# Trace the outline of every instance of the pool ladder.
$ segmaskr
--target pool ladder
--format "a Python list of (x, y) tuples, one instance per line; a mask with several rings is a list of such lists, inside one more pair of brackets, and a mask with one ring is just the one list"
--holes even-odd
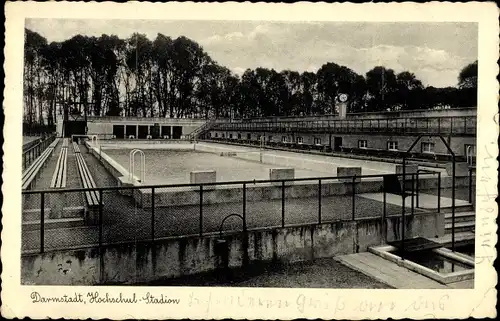
[(143, 183), (145, 179), (146, 166), (145, 159), (145, 155), (143, 151), (138, 149), (135, 149), (130, 152), (129, 159), (129, 176), (130, 182), (133, 182), (135, 178), (135, 155), (139, 153), (140, 159), (140, 174), (138, 182), (139, 182)]

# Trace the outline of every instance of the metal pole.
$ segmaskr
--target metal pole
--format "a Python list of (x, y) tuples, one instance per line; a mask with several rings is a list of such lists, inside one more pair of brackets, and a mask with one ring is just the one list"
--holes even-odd
[(441, 205), (441, 172), (438, 172), (438, 184), (437, 199), (438, 197), (437, 204), (437, 212), (440, 213)]
[(246, 183), (243, 183), (243, 208), (242, 212), (243, 222), (243, 230), (245, 233), (247, 228), (246, 223)]
[(456, 168), (456, 164), (455, 155), (453, 154), (453, 159), (452, 178), (452, 250), (454, 253), (455, 249), (455, 177), (456, 171), (455, 173)]
[(355, 189), (356, 177), (354, 174), (352, 184), (352, 221), (356, 220), (355, 219)]
[(403, 169), (402, 167), (403, 172), (402, 197), (402, 229), (401, 250), (401, 257), (404, 261), (405, 240), (405, 196), (406, 188), (405, 184), (406, 170), (405, 166), (406, 160), (406, 154), (404, 154), (403, 157)]
[(322, 220), (322, 186), (321, 179), (319, 179), (318, 182), (318, 224), (321, 224)]
[(416, 180), (417, 180), (416, 183), (416, 194), (415, 192), (416, 200), (416, 206), (418, 209), (419, 205), (419, 172), (417, 169)]
[(99, 219), (99, 248), (103, 247), (102, 246), (103, 236), (103, 190), (99, 190)]
[(41, 192), (40, 196), (41, 200), (40, 215), (40, 253), (44, 253), (44, 196), (45, 196), (44, 192)]
[(411, 182), (412, 180), (411, 195), (411, 214), (414, 215), (414, 179), (415, 175), (413, 172), (411, 175), (412, 179)]
[(473, 204), (472, 203), (472, 168), (469, 168), (469, 180), (468, 184), (470, 186), (468, 186), (469, 188), (468, 193), (469, 203)]
[(285, 181), (282, 181), (282, 227), (286, 226), (285, 225)]
[(203, 185), (200, 185), (200, 196), (199, 213), (199, 235), (202, 236), (203, 232)]
[(386, 191), (384, 187), (383, 192), (383, 218), (385, 221), (386, 215)]
[(386, 224), (387, 224), (386, 219), (386, 191), (384, 187), (383, 192), (383, 209), (382, 226), (383, 230), (381, 235), (383, 235), (385, 243), (387, 241), (386, 230), (387, 229)]
[(151, 237), (154, 242), (155, 236), (155, 189), (156, 188), (152, 187), (152, 191), (151, 206)]

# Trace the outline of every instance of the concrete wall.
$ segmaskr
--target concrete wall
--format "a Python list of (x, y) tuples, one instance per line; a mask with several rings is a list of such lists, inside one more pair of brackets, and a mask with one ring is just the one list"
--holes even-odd
[(303, 144), (314, 144), (314, 138), (319, 138), (322, 145), (330, 145), (330, 134), (324, 134), (316, 133), (318, 134), (284, 133), (255, 132), (250, 132), (244, 131), (240, 132), (236, 131), (217, 131), (214, 130), (210, 131), (211, 137), (215, 138), (217, 132), (217, 138), (222, 138), (224, 133), (224, 138), (229, 138), (232, 134), (233, 139), (237, 139), (239, 134), (241, 134), (241, 140), (249, 140), (248, 137), (250, 137), (250, 140), (258, 140), (258, 136), (263, 136), (266, 142), (272, 142), (276, 143), (281, 142), (283, 137), (287, 137), (286, 138), (288, 142), (296, 142), (296, 138), (300, 136), (303, 138)]
[[(371, 134), (332, 134), (330, 140), (330, 134), (294, 133), (282, 133), (246, 132), (242, 131), (242, 139), (247, 139), (247, 134), (251, 134), (251, 140), (256, 140), (259, 135), (265, 136), (266, 142), (281, 142), (283, 136), (287, 136), (287, 141), (291, 141), (296, 142), (296, 137), (302, 137), (304, 144), (313, 144), (316, 137), (321, 139), (321, 145), (329, 145), (333, 150), (334, 137), (342, 137), (342, 146), (345, 148), (358, 148), (358, 142), (361, 140), (367, 140), (367, 149), (376, 149), (387, 150), (387, 143), (390, 141), (397, 141), (399, 150), (406, 151), (417, 138), (419, 136), (411, 135), (380, 135), (375, 133)], [(472, 145), (476, 145), (476, 137), (470, 136), (455, 136), (451, 137), (446, 137), (448, 143), (457, 156), (464, 156), (466, 152), (465, 149), (465, 144)], [(449, 154), (446, 147), (439, 137), (422, 137), (418, 144), (414, 147), (413, 152), (421, 152), (421, 147), (423, 142), (434, 143), (434, 152), (438, 154)], [(216, 137), (215, 133), (220, 138), (224, 132), (225, 138), (228, 138), (230, 133), (236, 139), (238, 132), (234, 131), (211, 131), (211, 137)], [(268, 140), (271, 135), (272, 139)]]
[[(121, 177), (128, 179), (130, 175), (128, 169), (127, 169), (118, 163), (114, 160), (102, 150), (96, 147), (93, 147), (89, 142), (85, 142), (86, 145), (90, 153), (94, 155), (98, 159), (99, 159), (101, 163), (116, 180), (117, 186), (120, 186), (122, 182)], [(133, 177), (137, 180), (139, 178), (136, 176)]]
[[(392, 136), (388, 135), (352, 134), (347, 135), (334, 135), (338, 137), (342, 137), (343, 147), (350, 148), (357, 148), (359, 140), (367, 140), (367, 148), (372, 149), (378, 149), (387, 150), (387, 141), (394, 141), (398, 142), (398, 150), (406, 151), (417, 138), (419, 136), (408, 136), (396, 135)], [(465, 144), (474, 145), (476, 144), (476, 137), (455, 136), (445, 138), (456, 155), (465, 155)], [(421, 147), (423, 142), (434, 143), (434, 152), (440, 154), (448, 154), (447, 148), (439, 137), (422, 137), (413, 150), (413, 152), (422, 152)]]
[(58, 114), (56, 117), (56, 133), (57, 137), (63, 137), (63, 115)]
[[(218, 247), (219, 235), (210, 235), (201, 237), (193, 236), (158, 240), (154, 243), (149, 242), (114, 245), (106, 245), (100, 250), (93, 248), (52, 252), (41, 254), (22, 255), (21, 274), (22, 284), (59, 284), (63, 285), (122, 284), (151, 281), (188, 275), (224, 268), (225, 262)], [(317, 258), (328, 257), (366, 251), (369, 246), (385, 244), (385, 234), (390, 241), (399, 238), (401, 223), (400, 217), (390, 217), (384, 222), (379, 218), (370, 218), (351, 221), (295, 226), (273, 229), (258, 229), (248, 231), (246, 240), (241, 232), (222, 236), (227, 245), (227, 267), (240, 267), (245, 262), (277, 261), (288, 262), (306, 261)], [(405, 234), (409, 237), (418, 236), (429, 237), (442, 236), (444, 232), (444, 214), (430, 214), (426, 213), (407, 218)], [(248, 244), (246, 252), (244, 244)]]
[[(181, 206), (184, 205), (198, 205), (200, 200), (198, 188), (157, 188), (155, 191), (155, 207)], [(203, 197), (204, 204), (213, 204), (233, 202), (242, 202), (243, 190), (241, 186), (217, 186), (209, 190), (204, 190)], [(255, 202), (253, 201), (276, 200), (281, 199), (281, 186), (274, 186), (269, 183), (264, 183), (252, 186), (247, 186), (246, 193), (247, 201)], [(306, 184), (298, 182), (285, 188), (285, 199), (308, 198), (318, 197), (318, 187), (317, 182), (312, 181), (312, 183)], [(322, 196), (347, 195), (352, 192), (352, 184), (331, 180), (329, 181), (322, 181)], [(381, 192), (383, 184), (382, 180), (366, 180), (356, 184), (356, 193), (368, 193)], [(151, 189), (136, 189), (134, 192), (134, 198), (138, 206), (147, 208), (151, 206)], [(424, 178), (420, 179), (420, 190), (437, 188), (438, 184), (437, 178)], [(466, 187), (468, 183), (468, 177), (460, 177), (456, 179), (456, 187)], [(441, 180), (441, 188), (447, 188), (451, 187), (451, 177), (443, 177)]]
[(89, 117), (87, 123), (88, 131), (88, 135), (92, 135), (94, 134), (108, 137), (113, 134), (113, 125), (138, 126), (148, 126), (152, 127), (156, 122), (161, 126), (182, 126), (182, 135), (187, 135), (206, 123), (206, 120), (198, 119), (180, 119), (136, 117)]

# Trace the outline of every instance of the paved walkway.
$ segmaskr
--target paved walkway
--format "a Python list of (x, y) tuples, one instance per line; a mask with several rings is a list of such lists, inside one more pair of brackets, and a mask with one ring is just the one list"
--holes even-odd
[(211, 272), (171, 279), (155, 281), (145, 284), (136, 284), (139, 286), (143, 285), (152, 286), (219, 286), (256, 287), (293, 288), (314, 288), (377, 289), (386, 289), (391, 287), (350, 268), (338, 262), (333, 258), (320, 258), (313, 261), (296, 262), (291, 264), (282, 264), (273, 262), (269, 263), (255, 263), (246, 268), (231, 269), (223, 274), (219, 272)]
[[(437, 209), (437, 196), (423, 193), (419, 193), (419, 208), (426, 209)], [(386, 193), (386, 199), (387, 203), (398, 206), (402, 206), (402, 199), (401, 195)], [(383, 203), (383, 193), (364, 193), (359, 195), (361, 197), (378, 201)], [(450, 198), (441, 196), (441, 205), (440, 203), (441, 208), (446, 208), (452, 206), (452, 199)], [(467, 201), (458, 199), (455, 199), (455, 206), (468, 206), (472, 205)], [(405, 201), (405, 208), (411, 208), (411, 197), (407, 197)], [(416, 196), (412, 196), (414, 197), (414, 203), (416, 208)]]
[(370, 277), (397, 289), (436, 289), (459, 288), (473, 288), (474, 284), (474, 280), (469, 280), (445, 285), (400, 266), (395, 263), (368, 252), (359, 253), (341, 256), (335, 258), (340, 262), (349, 267)]

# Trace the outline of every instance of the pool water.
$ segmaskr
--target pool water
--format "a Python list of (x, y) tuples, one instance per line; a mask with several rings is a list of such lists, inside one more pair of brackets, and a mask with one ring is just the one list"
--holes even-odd
[[(281, 167), (277, 165), (271, 165), (222, 156), (218, 154), (199, 152), (187, 150), (149, 149), (151, 150), (144, 150), (146, 162), (145, 184), (182, 184), (189, 183), (191, 171), (216, 170), (216, 180), (219, 182), (225, 181), (248, 180), (265, 180), (269, 179), (269, 169)], [(128, 170), (129, 166), (129, 156), (131, 149), (106, 149), (104, 152)], [(331, 172), (325, 172), (299, 169), (295, 169), (295, 178), (314, 177), (328, 177), (335, 176), (333, 167)], [(136, 175), (138, 176), (139, 167), (138, 158), (136, 155)]]
[[(423, 251), (418, 251), (406, 253), (405, 252), (404, 259), (415, 263), (433, 270), (437, 272), (446, 274), (449, 273), (467, 270), (471, 270), (473, 267), (467, 265), (453, 260), (440, 255), (430, 250), (425, 250)], [(400, 257), (401, 257), (401, 253), (398, 251), (396, 251), (391, 253)]]
[[(455, 251), (473, 257), (475, 257), (475, 244), (466, 244), (468, 245), (458, 246), (460, 247), (455, 247)], [(451, 250), (451, 247), (448, 248)]]

